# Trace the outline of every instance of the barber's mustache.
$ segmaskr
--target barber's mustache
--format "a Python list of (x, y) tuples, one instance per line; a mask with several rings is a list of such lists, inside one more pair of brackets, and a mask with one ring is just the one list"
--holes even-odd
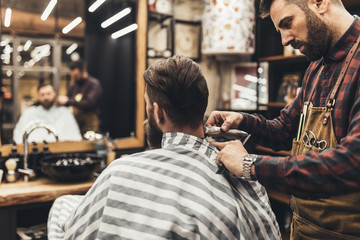
[(301, 41), (293, 41), (290, 45), (295, 49), (299, 49), (301, 46), (305, 45), (305, 42)]

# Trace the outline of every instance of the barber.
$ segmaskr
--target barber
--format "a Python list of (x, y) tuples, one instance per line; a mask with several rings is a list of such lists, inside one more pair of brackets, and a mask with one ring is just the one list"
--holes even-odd
[(70, 66), (70, 72), (72, 83), (69, 87), (67, 92), (67, 96), (59, 96), (57, 100), (58, 105), (72, 106), (73, 108), (74, 115), (79, 125), (82, 136), (88, 131), (98, 132), (100, 124), (99, 113), (99, 103), (101, 96), (102, 92), (102, 88), (100, 83), (98, 79), (89, 75), (85, 66), (85, 63), (81, 61), (76, 61), (78, 62), (73, 62)]
[(262, 17), (270, 16), (276, 29), (280, 32), (284, 46), (290, 45), (303, 53), (311, 62), (304, 76), (302, 87), (294, 101), (281, 110), (279, 117), (269, 121), (260, 115), (243, 113), (213, 111), (207, 122), (206, 126), (220, 126), (224, 132), (232, 128), (238, 128), (252, 134), (254, 141), (276, 150), (291, 150), (291, 156), (277, 157), (248, 154), (240, 141), (213, 144), (221, 150), (218, 156), (218, 162), (224, 164), (231, 173), (247, 179), (256, 179), (267, 188), (276, 189), (293, 195), (291, 203), (294, 212), (291, 233), (291, 239), (358, 239), (360, 235), (360, 93), (360, 52), (359, 48), (360, 24), (359, 17), (350, 15), (339, 0), (261, 0), (260, 9)]

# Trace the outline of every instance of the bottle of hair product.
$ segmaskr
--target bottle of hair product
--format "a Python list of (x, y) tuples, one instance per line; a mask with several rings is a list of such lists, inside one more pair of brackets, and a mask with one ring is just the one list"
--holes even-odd
[(100, 168), (102, 169), (106, 167), (107, 163), (107, 147), (105, 139), (105, 137), (101, 135), (95, 141), (95, 149), (96, 153), (101, 159), (101, 164)]
[(44, 140), (43, 143), (44, 143), (43, 148), (42, 156), (41, 157), (43, 158), (52, 154), (49, 149), (48, 144), (48, 142)]
[(36, 142), (32, 142), (33, 146), (31, 153), (29, 154), (28, 163), (30, 168), (33, 169), (37, 177), (41, 175), (40, 162), (39, 163), (41, 155), (38, 149), (37, 144)]
[(12, 141), (12, 148), (10, 153), (8, 157), (10, 160), (10, 158), (15, 159), (17, 164), (16, 164), (18, 168), (23, 168), (23, 162), (19, 160), (21, 160), (21, 156), (17, 150), (17, 146), (15, 141)]
[(113, 161), (115, 160), (116, 156), (116, 152), (114, 151), (113, 150), (111, 141), (112, 143), (113, 141), (110, 136), (109, 132), (106, 132), (106, 138), (107, 154), (107, 160), (106, 164), (108, 165), (109, 164)]

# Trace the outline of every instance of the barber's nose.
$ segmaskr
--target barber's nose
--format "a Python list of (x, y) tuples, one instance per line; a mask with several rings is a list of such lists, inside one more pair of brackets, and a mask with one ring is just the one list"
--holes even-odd
[(285, 46), (289, 45), (294, 39), (293, 35), (288, 31), (282, 31), (281, 34), (282, 45)]

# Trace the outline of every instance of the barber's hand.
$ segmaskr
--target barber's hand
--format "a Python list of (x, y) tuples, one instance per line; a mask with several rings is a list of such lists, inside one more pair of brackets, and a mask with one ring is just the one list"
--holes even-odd
[(239, 113), (235, 112), (225, 111), (213, 111), (210, 115), (206, 123), (206, 126), (214, 126), (221, 127), (222, 131), (226, 132), (230, 129), (237, 129), (242, 121), (243, 119), (243, 115)]
[(69, 98), (66, 96), (58, 96), (56, 103), (58, 105), (64, 105), (68, 102)]
[(217, 157), (217, 163), (221, 165), (222, 164), (224, 164), (227, 169), (236, 176), (241, 177), (243, 176), (243, 169), (242, 162), (244, 158), (244, 156), (248, 154), (248, 153), (241, 142), (241, 141), (237, 140), (236, 141), (222, 142), (211, 142), (211, 144), (218, 148), (220, 151)]

